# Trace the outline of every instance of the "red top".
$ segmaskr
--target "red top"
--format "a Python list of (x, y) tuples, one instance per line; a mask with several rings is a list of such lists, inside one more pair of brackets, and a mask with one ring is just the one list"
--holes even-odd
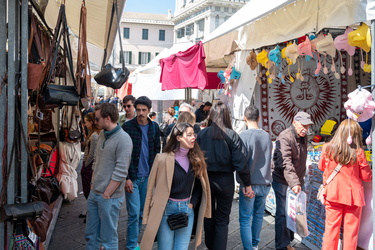
[[(327, 201), (335, 202), (346, 205), (351, 206), (365, 206), (364, 191), (362, 181), (368, 182), (372, 180), (372, 172), (366, 159), (363, 149), (359, 149), (357, 152), (357, 162), (352, 165), (343, 165), (340, 171), (334, 178), (327, 186), (325, 192), (325, 196)], [(323, 183), (325, 183), (334, 169), (338, 164), (338, 163), (328, 158), (325, 153), (326, 147), (326, 143), (323, 147), (323, 151), (318, 166), (320, 170), (324, 171), (323, 176)]]
[(205, 61), (205, 55), (202, 42), (200, 42), (185, 51), (174, 54), (168, 57), (164, 58), (160, 60), (160, 65), (162, 69), (160, 77), (160, 81), (162, 84), (162, 91), (167, 90), (189, 88), (198, 88), (203, 90), (208, 83)]

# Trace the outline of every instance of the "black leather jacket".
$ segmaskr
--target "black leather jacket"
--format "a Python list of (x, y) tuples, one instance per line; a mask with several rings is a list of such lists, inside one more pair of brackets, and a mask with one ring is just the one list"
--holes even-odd
[(210, 137), (208, 132), (212, 128), (208, 127), (198, 132), (197, 142), (202, 150), (205, 154), (208, 172), (225, 172), (232, 173), (236, 170), (245, 186), (250, 186), (250, 171), (247, 167), (248, 154), (246, 149), (241, 139), (238, 134), (234, 131), (230, 129), (225, 130), (226, 135), (225, 140), (215, 140)]

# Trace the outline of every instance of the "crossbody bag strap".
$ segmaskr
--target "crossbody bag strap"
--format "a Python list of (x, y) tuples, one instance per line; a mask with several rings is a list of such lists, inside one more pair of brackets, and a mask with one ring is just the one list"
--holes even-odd
[[(189, 198), (189, 202), (187, 203), (189, 204), (191, 200), (194, 187), (195, 183), (195, 177), (196, 179), (195, 175), (194, 178), (191, 190)], [(187, 209), (186, 214), (188, 211), (188, 206)]]
[(328, 179), (326, 181), (325, 186), (329, 184), (340, 171), (340, 170), (342, 166), (342, 164), (338, 164), (330, 175)]
[(105, 65), (107, 54), (108, 45), (111, 31), (112, 25), (115, 9), (115, 7), (114, 7), (116, 3), (114, 2), (116, 1), (113, 1), (112, 6), (110, 21), (109, 29), (108, 30), (106, 46), (104, 50), (104, 54), (102, 63), (102, 67), (101, 67), (102, 69)]

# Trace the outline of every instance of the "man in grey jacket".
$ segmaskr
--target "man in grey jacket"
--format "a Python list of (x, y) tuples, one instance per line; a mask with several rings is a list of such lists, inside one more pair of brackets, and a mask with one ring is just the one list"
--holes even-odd
[(99, 135), (95, 155), (95, 161), (93, 167), (93, 175), (90, 193), (87, 202), (87, 220), (85, 234), (86, 243), (86, 250), (99, 249), (100, 244), (107, 250), (118, 250), (118, 240), (117, 229), (120, 209), (125, 197), (125, 182), (128, 172), (133, 145), (130, 136), (125, 132), (121, 128), (117, 123), (118, 119), (118, 111), (115, 105), (111, 103), (104, 103), (95, 107), (95, 120), (99, 128), (103, 129)]
[[(259, 109), (255, 106), (251, 105), (246, 108), (244, 114), (244, 118), (248, 129), (246, 131), (242, 131), (239, 135), (248, 151), (249, 158), (247, 164), (251, 174), (251, 187), (253, 192), (250, 197), (246, 197), (243, 192), (240, 192), (239, 199), (239, 211), (240, 233), (244, 250), (257, 250), (260, 239), (260, 235), (265, 207), (266, 199), (271, 187), (272, 180), (271, 173), (271, 163), (272, 143), (270, 135), (265, 131), (259, 128), (258, 124), (259, 120)], [(237, 173), (237, 180), (241, 185), (241, 190), (244, 186)]]
[(296, 195), (301, 192), (304, 183), (303, 181), (306, 170), (307, 148), (307, 140), (306, 136), (310, 125), (313, 124), (310, 115), (305, 112), (298, 112), (295, 116), (292, 125), (288, 128), (281, 132), (276, 141), (275, 150), (273, 156), (273, 168), (274, 170), (272, 174), (273, 180), (272, 186), (274, 190), (276, 199), (275, 237), (275, 245), (276, 249), (293, 250), (294, 248), (290, 246), (291, 241), (295, 238), (293, 232), (288, 229), (286, 225), (286, 215), (285, 211), (286, 199), (286, 194), (288, 185)]

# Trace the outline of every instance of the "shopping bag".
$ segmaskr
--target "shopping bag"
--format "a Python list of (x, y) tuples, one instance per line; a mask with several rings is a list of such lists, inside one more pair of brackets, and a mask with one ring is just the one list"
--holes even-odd
[(307, 200), (306, 193), (302, 191), (298, 194), (296, 194), (288, 187), (287, 193), (286, 195), (287, 199), (286, 204), (286, 208), (285, 206), (287, 217), (287, 227), (292, 231), (296, 233), (302, 237), (305, 237), (309, 235), (308, 225), (307, 225), (306, 202)]

